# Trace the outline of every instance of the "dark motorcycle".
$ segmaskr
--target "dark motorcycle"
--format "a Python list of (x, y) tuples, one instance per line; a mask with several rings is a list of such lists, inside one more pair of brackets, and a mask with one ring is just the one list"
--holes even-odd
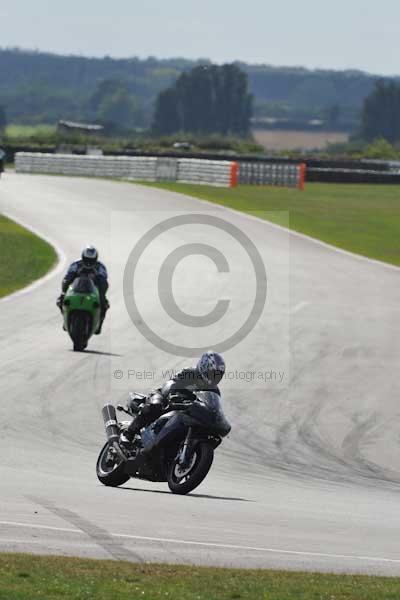
[[(107, 436), (107, 441), (99, 455), (96, 468), (98, 478), (104, 485), (116, 487), (125, 483), (131, 477), (154, 482), (167, 482), (171, 491), (176, 494), (187, 494), (196, 488), (204, 479), (210, 470), (214, 456), (214, 451), (221, 443), (223, 438), (229, 434), (231, 427), (223, 413), (219, 395), (210, 391), (196, 392), (195, 399), (188, 400), (182, 395), (172, 397), (164, 414), (148, 427), (143, 428), (133, 441), (131, 455), (127, 457), (118, 444), (121, 432), (128, 427), (129, 422), (119, 422), (113, 405), (105, 405), (102, 412)], [(145, 399), (144, 395), (132, 394), (126, 409), (119, 405), (117, 409), (135, 417)]]

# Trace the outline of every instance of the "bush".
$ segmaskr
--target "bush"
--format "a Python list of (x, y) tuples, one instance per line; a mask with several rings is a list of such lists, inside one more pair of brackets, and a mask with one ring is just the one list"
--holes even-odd
[(191, 145), (190, 152), (217, 152), (225, 153), (229, 152), (241, 154), (263, 153), (264, 149), (250, 138), (244, 139), (219, 135), (199, 136), (192, 134), (179, 134), (172, 136), (156, 137), (144, 134), (128, 136), (108, 136), (96, 137), (79, 133), (69, 134), (63, 134), (56, 131), (49, 131), (44, 128), (39, 128), (35, 130), (22, 128), (20, 137), (15, 135), (17, 129), (15, 128), (12, 136), (4, 136), (3, 145), (6, 151), (8, 162), (13, 162), (15, 152), (21, 151), (54, 152), (60, 147), (76, 153), (85, 153), (87, 147), (100, 147), (105, 154), (110, 153), (144, 152), (148, 153), (155, 152), (174, 152), (173, 143), (178, 142), (187, 142)]
[(396, 148), (384, 138), (378, 138), (366, 147), (364, 151), (364, 157), (372, 159), (395, 160), (400, 158), (400, 151)]

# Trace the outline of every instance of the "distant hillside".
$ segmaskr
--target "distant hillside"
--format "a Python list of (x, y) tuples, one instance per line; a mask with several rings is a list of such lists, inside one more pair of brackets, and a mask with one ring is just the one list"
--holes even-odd
[[(99, 83), (107, 79), (123, 80), (133, 100), (135, 128), (147, 128), (151, 122), (155, 99), (160, 91), (171, 85), (181, 73), (204, 61), (196, 62), (178, 58), (165, 60), (132, 58), (128, 59), (94, 58), (71, 56), (60, 56), (48, 53), (23, 51), (18, 49), (0, 50), (0, 104), (5, 107), (9, 121), (23, 123), (52, 123), (61, 118), (79, 120), (93, 119), (91, 100)], [(255, 98), (255, 118), (257, 126), (288, 128), (294, 125), (341, 130), (351, 130), (357, 126), (360, 108), (365, 97), (370, 92), (376, 77), (357, 71), (340, 72), (250, 65), (239, 63), (249, 76), (250, 88)]]

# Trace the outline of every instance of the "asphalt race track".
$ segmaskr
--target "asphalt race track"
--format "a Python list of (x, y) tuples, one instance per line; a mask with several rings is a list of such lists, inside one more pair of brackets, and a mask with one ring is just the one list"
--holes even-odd
[[(88, 241), (98, 246), (110, 270), (112, 308), (102, 336), (91, 339), (87, 353), (73, 353), (55, 304), (61, 277), (60, 269), (29, 291), (0, 302), (0, 458), (0, 550), (146, 561), (226, 566), (301, 569), (400, 575), (400, 390), (398, 370), (400, 343), (400, 270), (356, 257), (296, 235), (291, 236), (270, 224), (217, 207), (218, 217), (231, 219), (270, 257), (268, 317), (252, 331), (250, 343), (236, 346), (226, 353), (227, 364), (249, 369), (261, 361), (290, 371), (288, 384), (233, 381), (223, 385), (225, 411), (234, 428), (216, 455), (214, 466), (205, 482), (188, 497), (173, 496), (165, 485), (131, 480), (119, 490), (103, 487), (95, 476), (95, 462), (104, 437), (100, 411), (104, 402), (121, 400), (130, 388), (147, 389), (153, 382), (132, 385), (130, 381), (113, 382), (114, 366), (137, 357), (156, 370), (167, 355), (148, 341), (131, 324), (121, 294), (124, 263), (146, 220), (146, 210), (197, 212), (211, 208), (195, 199), (130, 184), (74, 178), (5, 174), (0, 183), (0, 211), (16, 218), (54, 242), (68, 261), (74, 259)], [(211, 300), (203, 294), (209, 271), (215, 271), (207, 259), (200, 259), (193, 281), (177, 281), (179, 299), (186, 302), (185, 290), (198, 284), (201, 303)], [(164, 316), (150, 294), (146, 313), (153, 326), (163, 327)], [(284, 295), (285, 277), (278, 274), (290, 251), (290, 282)], [(113, 210), (126, 211), (118, 223), (118, 235), (109, 220)], [(169, 241), (188, 240), (183, 228), (169, 231)], [(174, 357), (177, 368), (194, 360)], [(239, 309), (243, 290), (236, 288)], [(285, 338), (290, 361), (281, 347)]]

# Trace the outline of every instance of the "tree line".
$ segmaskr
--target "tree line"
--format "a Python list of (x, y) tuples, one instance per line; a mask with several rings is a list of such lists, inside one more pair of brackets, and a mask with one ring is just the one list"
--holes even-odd
[[(250, 120), (252, 113), (252, 97), (248, 90), (248, 77), (236, 64), (227, 64), (222, 66), (210, 65), (200, 65), (180, 75), (174, 85), (161, 92), (157, 97), (154, 119), (152, 125), (152, 132), (157, 135), (166, 135), (182, 132), (188, 133), (234, 135), (245, 138), (250, 132)], [(87, 118), (103, 125), (106, 133), (116, 135), (123, 134), (131, 129), (134, 122), (140, 119), (140, 109), (136, 105), (125, 81), (111, 78), (100, 81), (94, 91), (87, 99), (85, 104)], [(5, 124), (4, 111), (0, 109), (0, 130)]]
[[(31, 52), (15, 49), (0, 49), (0, 105), (5, 106), (10, 122), (30, 124), (55, 122), (59, 119), (82, 120), (92, 119), (91, 99), (102, 81), (119, 81), (125, 91), (118, 95), (129, 96), (133, 117), (131, 129), (149, 128), (153, 118), (156, 99), (160, 93), (173, 85), (181, 75), (200, 65), (212, 65), (207, 61), (193, 61), (182, 59), (172, 59), (162, 60), (152, 57), (146, 59), (132, 58), (127, 59), (99, 58), (90, 58), (79, 56), (62, 56), (40, 52)], [(319, 70), (313, 71), (300, 68), (285, 68), (237, 63), (238, 68), (247, 74), (249, 91), (254, 97), (253, 110), (255, 118), (272, 118), (276, 117), (303, 122), (316, 118), (325, 119), (325, 113), (338, 105), (340, 112), (340, 120), (331, 122), (333, 126), (357, 127), (363, 101), (374, 87), (374, 77), (357, 71), (338, 72)], [(120, 100), (125, 108), (128, 102)], [(109, 113), (104, 105), (104, 112)]]
[(108, 132), (117, 135), (152, 129), (156, 135), (167, 135), (179, 132), (246, 136), (250, 130), (252, 113), (259, 119), (273, 117), (289, 125), (291, 120), (300, 123), (317, 114), (334, 130), (350, 115), (359, 140), (370, 142), (380, 137), (393, 144), (400, 143), (400, 79), (377, 79), (358, 72), (344, 73), (258, 66), (237, 63), (218, 66), (205, 61), (195, 62), (182, 59), (161, 60), (153, 59), (89, 59), (82, 57), (64, 57), (38, 52), (32, 53), (15, 50), (0, 50), (0, 132), (4, 130), (6, 121), (29, 124), (42, 123), (55, 123), (58, 119), (85, 120), (104, 124)]

